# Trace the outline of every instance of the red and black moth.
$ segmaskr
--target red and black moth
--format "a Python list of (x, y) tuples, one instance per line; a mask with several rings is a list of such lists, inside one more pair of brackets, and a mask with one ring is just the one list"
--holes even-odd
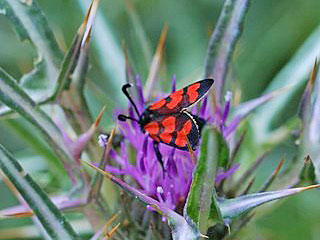
[(126, 84), (122, 87), (122, 91), (130, 101), (139, 117), (139, 120), (128, 116), (121, 115), (117, 116), (120, 121), (125, 121), (128, 119), (138, 122), (143, 133), (148, 133), (150, 137), (154, 140), (154, 148), (158, 159), (163, 169), (164, 169), (161, 155), (158, 146), (159, 143), (163, 143), (182, 150), (188, 150), (188, 141), (190, 144), (193, 151), (199, 143), (202, 129), (206, 122), (205, 120), (195, 115), (188, 111), (188, 108), (201, 100), (207, 93), (214, 82), (214, 79), (205, 79), (191, 84), (184, 88), (174, 92), (167, 97), (160, 100), (152, 104), (141, 114), (139, 112), (127, 89), (132, 86), (130, 84)]

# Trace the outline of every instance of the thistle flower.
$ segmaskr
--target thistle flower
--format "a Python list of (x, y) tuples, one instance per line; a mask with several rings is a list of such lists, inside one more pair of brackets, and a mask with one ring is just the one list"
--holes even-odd
[[(106, 170), (114, 174), (131, 176), (138, 185), (138, 188), (145, 194), (154, 198), (159, 201), (164, 203), (171, 209), (176, 209), (183, 206), (189, 190), (192, 179), (192, 174), (195, 164), (192, 160), (189, 152), (180, 150), (160, 143), (159, 148), (163, 158), (164, 164), (167, 174), (164, 174), (155, 154), (153, 146), (153, 140), (146, 134), (141, 131), (137, 122), (133, 121), (129, 121), (125, 122), (119, 121), (120, 131), (125, 140), (121, 144), (119, 153), (111, 149), (110, 156), (113, 161), (113, 165), (107, 165)], [(231, 92), (227, 92), (226, 99), (223, 109), (216, 105), (213, 109), (208, 100), (208, 96), (204, 97), (201, 107), (195, 106), (191, 108), (192, 113), (197, 115), (206, 120), (208, 124), (214, 124), (222, 133), (225, 132), (229, 134), (237, 128), (234, 124), (231, 131), (226, 124), (227, 119), (231, 103)], [(135, 102), (140, 113), (146, 108), (146, 104), (142, 89), (141, 78), (137, 75), (135, 88), (136, 94)], [(238, 167), (239, 167), (238, 163), (225, 172), (220, 170), (216, 179), (217, 183), (231, 175)], [(136, 153), (136, 157), (134, 162), (130, 161), (129, 156), (129, 148), (132, 147)], [(128, 112), (130, 117), (137, 118), (132, 108), (130, 106)], [(176, 80), (175, 75), (172, 80), (172, 91), (174, 92), (176, 88)], [(154, 99), (159, 99), (166, 96), (164, 94), (158, 94)], [(116, 111), (114, 116), (118, 116), (121, 111)], [(195, 150), (195, 156), (198, 157), (198, 150)], [(212, 112), (214, 108), (217, 112)]]

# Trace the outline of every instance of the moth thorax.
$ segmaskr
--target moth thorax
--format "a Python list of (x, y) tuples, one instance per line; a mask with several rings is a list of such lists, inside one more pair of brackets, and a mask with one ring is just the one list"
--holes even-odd
[(139, 123), (141, 126), (142, 127), (144, 126), (151, 121), (152, 121), (153, 117), (154, 119), (154, 114), (147, 110), (145, 111), (141, 114), (141, 115), (139, 119)]

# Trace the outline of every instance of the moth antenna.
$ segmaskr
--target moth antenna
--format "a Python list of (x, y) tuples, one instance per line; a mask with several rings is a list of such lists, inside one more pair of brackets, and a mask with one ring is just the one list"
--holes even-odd
[(135, 110), (138, 115), (139, 117), (140, 115), (140, 114), (136, 105), (133, 100), (130, 96), (129, 92), (126, 90), (132, 86), (132, 85), (128, 83), (124, 85), (123, 84), (122, 91), (128, 99), (133, 106)]
[(121, 114), (119, 115), (118, 116), (118, 120), (121, 121), (126, 121), (127, 119), (138, 122), (140, 121), (136, 119), (129, 116), (126, 116)]

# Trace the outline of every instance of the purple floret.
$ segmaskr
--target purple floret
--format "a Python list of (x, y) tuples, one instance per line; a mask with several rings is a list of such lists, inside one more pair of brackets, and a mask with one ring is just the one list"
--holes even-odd
[[(159, 147), (167, 173), (163, 174), (161, 166), (158, 161), (153, 148), (153, 140), (146, 134), (142, 132), (137, 122), (131, 121), (124, 122), (118, 121), (120, 132), (124, 139), (120, 147), (120, 151), (111, 150), (110, 156), (112, 160), (112, 166), (107, 166), (106, 169), (110, 173), (118, 175), (127, 175), (132, 177), (141, 191), (159, 201), (164, 203), (171, 209), (176, 209), (179, 205), (184, 204), (186, 198), (192, 181), (192, 172), (195, 166), (188, 151), (184, 151), (162, 144)], [(226, 121), (228, 116), (231, 103), (231, 93), (227, 93), (226, 100), (223, 109), (218, 106), (212, 108), (209, 103), (208, 96), (203, 98), (201, 107), (195, 106), (191, 109), (191, 112), (206, 120), (208, 124), (214, 124), (223, 134), (227, 129), (229, 136), (230, 131), (226, 125)], [(140, 113), (146, 108), (142, 85), (139, 75), (136, 79), (136, 97), (135, 102)], [(235, 172), (239, 165), (235, 165), (225, 172), (220, 170), (216, 178), (216, 183), (218, 183)], [(129, 148), (134, 148), (136, 156), (134, 162), (129, 161), (128, 157), (129, 153)], [(128, 112), (130, 117), (139, 118), (130, 106)], [(174, 76), (172, 80), (172, 90), (175, 91), (176, 77)], [(162, 98), (166, 94), (159, 94), (156, 99)], [(118, 116), (121, 111), (116, 111), (114, 116)], [(195, 152), (196, 159), (199, 153), (197, 149)], [(232, 129), (233, 131), (237, 128), (233, 125)], [(215, 114), (211, 111), (215, 108)]]

